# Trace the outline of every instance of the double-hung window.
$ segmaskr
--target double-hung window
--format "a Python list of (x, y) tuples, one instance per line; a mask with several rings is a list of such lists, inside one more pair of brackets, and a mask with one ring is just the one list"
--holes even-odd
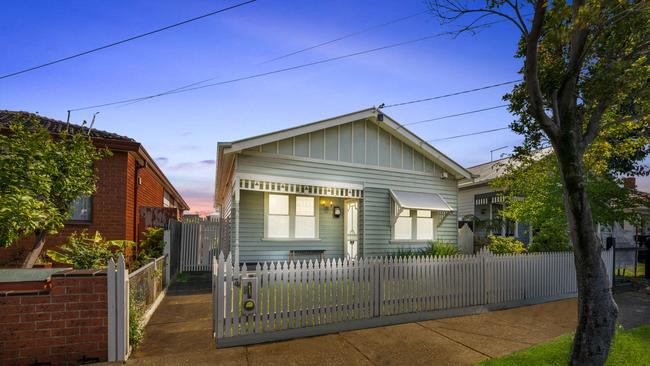
[(266, 210), (265, 225), (265, 237), (268, 239), (318, 239), (318, 227), (316, 197), (310, 196), (300, 196), (281, 194), (267, 193), (265, 201)]
[(90, 196), (86, 195), (81, 195), (70, 203), (69, 214), (70, 212), (70, 220), (77, 221), (91, 221), (92, 205), (92, 201)]
[(415, 210), (403, 209), (396, 218), (393, 228), (393, 240), (415, 240), (419, 241), (434, 240), (434, 236), (435, 236), (433, 212), (429, 210)]

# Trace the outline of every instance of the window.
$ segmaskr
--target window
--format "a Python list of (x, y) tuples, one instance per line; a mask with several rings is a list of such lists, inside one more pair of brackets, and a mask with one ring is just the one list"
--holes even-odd
[(416, 229), (416, 236), (417, 240), (433, 240), (433, 224), (432, 211), (422, 210), (417, 210)]
[(266, 213), (265, 228), (266, 238), (271, 239), (315, 239), (318, 237), (317, 212), (316, 197), (304, 196), (294, 196), (268, 193), (266, 196)]
[(308, 197), (296, 196), (295, 225), (295, 238), (316, 238), (315, 228), (316, 229), (315, 211), (314, 207), (315, 205), (313, 197)]
[(434, 239), (435, 231), (433, 212), (429, 210), (410, 210), (406, 209), (401, 211), (394, 224), (393, 237), (394, 240), (418, 240), (422, 241)]
[(163, 198), (163, 207), (176, 207), (176, 203), (173, 197), (166, 191), (164, 191)]
[(70, 220), (79, 221), (91, 221), (91, 209), (92, 205), (91, 196), (83, 195), (71, 202), (69, 211), (70, 213)]
[(289, 210), (289, 195), (268, 194), (268, 205), (267, 236), (270, 238), (289, 238), (290, 229)]
[(395, 223), (394, 238), (397, 239), (403, 239), (410, 240), (412, 237), (412, 219), (410, 216), (410, 210), (403, 210), (397, 218)]

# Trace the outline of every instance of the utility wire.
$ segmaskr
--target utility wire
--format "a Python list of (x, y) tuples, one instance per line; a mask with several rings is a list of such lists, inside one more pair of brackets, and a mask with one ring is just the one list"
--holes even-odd
[[(71, 109), (68, 111), (77, 111), (98, 108), (127, 103), (132, 104), (138, 102), (168, 95), (180, 93), (221, 85), (262, 77), (326, 63), (388, 49), (402, 46), (427, 40), (442, 36), (449, 35), (448, 31), (439, 33), (375, 48), (335, 57), (330, 58), (308, 63), (265, 72), (204, 85), (197, 85), (216, 79), (217, 77), (209, 78), (169, 90), (146, 96), (126, 99), (100, 104)], [(505, 22), (503, 20), (496, 21), (474, 26), (474, 28), (486, 27), (495, 24)]]
[(466, 115), (482, 112), (496, 109), (503, 108), (509, 106), (506, 104), (502, 105), (500, 105), (486, 108), (469, 111), (460, 113), (443, 116), (424, 120), (413, 122), (402, 124), (402, 126), (406, 126), (418, 124), (435, 121), (445, 119), (461, 116)]
[[(137, 102), (167, 95), (181, 93), (204, 88), (232, 83), (257, 78), (308, 67), (366, 54), (419, 42), (444, 35), (447, 33), (440, 33), (406, 41), (366, 50), (344, 55), (308, 63), (251, 75), (222, 81), (204, 85), (187, 88), (180, 87), (170, 91), (154, 94), (147, 96), (127, 99), (89, 106), (70, 109), (70, 111), (77, 111), (103, 107), (132, 102)], [(206, 80), (193, 83), (191, 84), (198, 84), (211, 79)]]
[(522, 79), (517, 79), (519, 80), (514, 80), (485, 86), (467, 90), (460, 91), (452, 93), (442, 95), (426, 98), (409, 101), (380, 106), (381, 109), (391, 108), (394, 107), (406, 105), (423, 102), (455, 96), (475, 92), (480, 91), (497, 87), (516, 83), (522, 81)]
[(426, 141), (429, 142), (434, 142), (443, 141), (465, 137), (483, 134), (509, 129), (509, 127), (502, 127), (504, 128), (500, 128), (488, 130), (479, 131), (471, 133), (453, 136), (435, 139), (429, 140)]
[(256, 0), (249, 0), (244, 2), (243, 2), (224, 8), (199, 16), (192, 18), (170, 25), (118, 41), (102, 46), (69, 56), (25, 69), (0, 76), (0, 80), (49, 66), (65, 61), (76, 58), (121, 44), (157, 33), (195, 21), (230, 10), (255, 2)]
[(334, 39), (313, 45), (302, 49), (279, 56), (262, 62), (259, 64), (264, 64), (276, 61), (282, 59), (304, 52), (318, 48), (327, 45), (349, 38), (377, 29), (381, 28), (406, 20), (429, 12), (429, 9), (424, 11), (420, 12), (409, 15), (391, 20), (384, 23), (379, 24), (368, 27), (339, 37)]

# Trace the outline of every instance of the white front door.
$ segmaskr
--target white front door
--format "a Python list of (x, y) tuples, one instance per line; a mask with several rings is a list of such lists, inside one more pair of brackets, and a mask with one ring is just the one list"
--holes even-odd
[(358, 220), (359, 200), (346, 200), (344, 203), (344, 217), (345, 221), (344, 230), (344, 253), (347, 259), (356, 259), (358, 255), (359, 236), (358, 231)]

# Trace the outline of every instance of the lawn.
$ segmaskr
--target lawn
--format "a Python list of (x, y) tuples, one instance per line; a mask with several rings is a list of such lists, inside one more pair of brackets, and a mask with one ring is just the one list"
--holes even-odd
[[(477, 365), (484, 366), (521, 365), (567, 365), (573, 335), (569, 334), (557, 338), (549, 342), (534, 346), (501, 358), (487, 360)], [(650, 365), (650, 353), (647, 346), (650, 345), (650, 324), (625, 331), (618, 331), (607, 361), (606, 365), (614, 365), (618, 366), (623, 365)]]
[[(643, 263), (639, 263), (638, 262), (637, 267), (636, 277), (643, 277), (645, 274), (645, 264)], [(634, 277), (634, 270), (632, 266), (631, 268), (627, 268), (623, 271), (622, 275), (626, 277)], [(616, 273), (617, 275), (621, 275), (617, 269)]]

